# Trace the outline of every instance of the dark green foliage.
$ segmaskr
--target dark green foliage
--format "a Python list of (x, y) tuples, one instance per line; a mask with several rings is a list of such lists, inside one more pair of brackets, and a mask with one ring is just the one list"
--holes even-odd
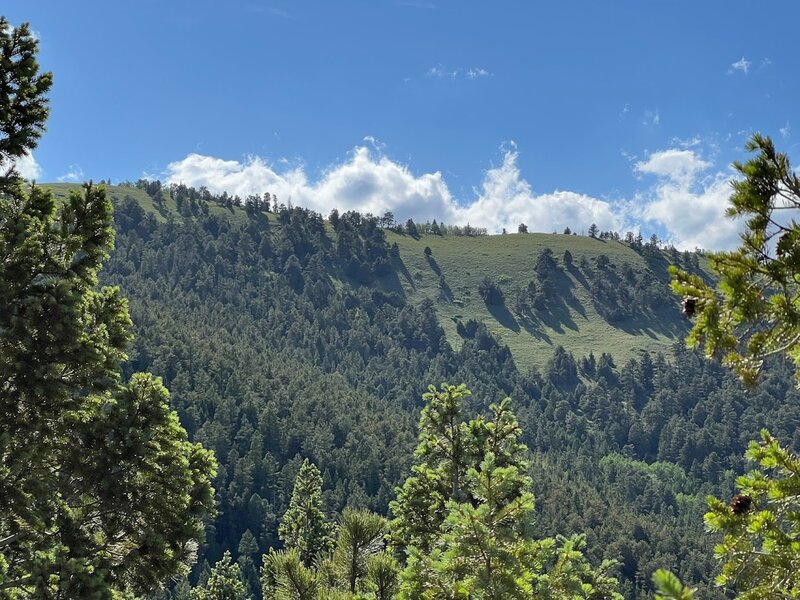
[(314, 558), (331, 550), (333, 546), (332, 534), (333, 530), (332, 524), (327, 521), (322, 509), (322, 479), (318, 469), (306, 459), (303, 463), (297, 476), (288, 509), (282, 518), (278, 533), (286, 548), (290, 550), (296, 550), (304, 566), (310, 566)]
[(616, 580), (606, 574), (613, 564), (605, 563), (597, 570), (592, 569), (581, 553), (584, 543), (582, 539), (536, 539), (532, 534), (533, 495), (529, 492), (530, 480), (526, 475), (525, 447), (518, 441), (522, 432), (509, 406), (509, 398), (491, 407), (491, 420), (479, 416), (467, 422), (461, 421), (461, 406), (470, 393), (464, 386), (443, 385), (441, 389), (430, 388), (420, 422), (420, 434), (413, 474), (398, 491), (398, 499), (390, 505), (395, 516), (391, 523), (393, 544), (407, 556), (407, 564), (402, 574), (399, 598), (417, 599), (474, 598), (622, 598), (615, 592)]
[(201, 519), (213, 506), (208, 478), (213, 476), (214, 462), (199, 446), (188, 443), (174, 413), (169, 410), (168, 395), (160, 381), (147, 374), (136, 374), (124, 385), (116, 372), (130, 338), (127, 304), (116, 288), (94, 289), (99, 268), (112, 242), (110, 204), (103, 189), (87, 185), (84, 194), (74, 193), (59, 211), (50, 193), (34, 187), (27, 197), (18, 184), (0, 195), (0, 253), (6, 257), (0, 270), (0, 331), (0, 378), (4, 383), (0, 428), (0, 537), (10, 536), (14, 541), (2, 548), (11, 570), (0, 574), (10, 588), (36, 586), (40, 593), (57, 585), (76, 593), (101, 594), (113, 587), (151, 590), (168, 576), (182, 569), (202, 531)]
[(483, 279), (479, 285), (478, 290), (479, 295), (487, 305), (494, 306), (502, 305), (505, 301), (503, 293), (499, 286), (493, 281), (487, 277)]
[[(98, 274), (114, 243), (110, 203), (104, 188), (86, 184), (81, 191), (73, 190), (64, 203), (56, 203), (51, 192), (36, 186), (28, 187), (10, 170), (0, 181), (0, 598), (40, 597), (109, 598), (154, 591), (170, 576), (187, 571), (203, 533), (203, 520), (214, 509), (211, 485), (216, 465), (210, 453), (190, 442), (169, 405), (168, 393), (159, 379), (147, 373), (134, 373), (125, 384), (119, 370), (131, 338), (128, 305), (117, 287), (97, 288)], [(2, 67), (0, 165), (31, 150), (43, 129), (47, 103), (41, 94), (49, 88), (49, 75), (37, 76), (36, 45), (26, 25), (9, 34), (7, 21), (0, 19), (0, 46)]]
[(222, 558), (215, 564), (207, 581), (202, 585), (192, 590), (191, 600), (247, 600), (246, 586), (242, 578), (239, 565), (232, 562), (230, 553), (226, 551)]
[(6, 186), (17, 176), (13, 168), (13, 161), (22, 157), (36, 147), (49, 113), (49, 102), (46, 96), (52, 84), (52, 73), (40, 73), (36, 56), (38, 52), (38, 41), (31, 33), (29, 25), (25, 23), (13, 29), (5, 17), (0, 16), (0, 71), (3, 83), (0, 89), (0, 185)]
[(595, 269), (586, 264), (580, 267), (590, 284), (592, 303), (599, 314), (610, 323), (617, 324), (640, 318), (644, 314), (654, 314), (672, 301), (666, 281), (659, 280), (651, 270), (642, 271), (635, 270), (629, 265), (618, 266), (611, 263), (606, 255), (600, 253), (595, 260)]
[[(387, 274), (366, 286), (343, 272), (349, 256), (336, 257), (337, 234), (316, 236), (317, 226), (298, 212), (264, 222), (212, 215), (158, 224), (122, 201), (117, 210), (118, 244), (104, 277), (123, 286), (129, 298), (138, 336), (126, 371), (149, 369), (164, 377), (172, 390), (172, 400), (193, 438), (215, 449), (223, 464), (217, 479), (220, 511), (202, 553), (213, 563), (227, 548), (234, 552), (248, 528), (263, 552), (279, 545), (277, 519), (288, 507), (294, 481), (305, 456), (318, 465), (323, 479), (323, 511), (333, 515), (349, 503), (384, 513), (396, 487), (404, 481), (412, 460), (421, 381), (464, 380), (476, 394), (466, 399), (465, 413), (486, 411), (486, 399), (514, 395), (525, 442), (532, 450), (532, 483), (537, 499), (537, 528), (541, 536), (587, 533), (586, 555), (597, 565), (604, 557), (620, 559), (620, 585), (627, 598), (652, 596), (651, 573), (668, 566), (707, 598), (720, 598), (711, 581), (714, 564), (710, 542), (702, 535), (703, 498), (710, 493), (731, 498), (733, 473), (742, 469), (744, 443), (765, 426), (797, 447), (798, 403), (784, 365), (777, 363), (766, 373), (766, 387), (749, 396), (724, 370), (678, 347), (666, 356), (649, 355), (616, 365), (603, 347), (584, 363), (563, 350), (554, 357), (553, 370), (522, 372), (484, 324), (466, 319), (455, 324), (464, 344), (456, 351), (447, 344), (431, 303), (411, 307), (391, 279), (403, 266), (393, 261)], [(299, 260), (306, 282), (300, 294), (291, 287), (283, 267), (303, 235), (312, 240)], [(557, 261), (544, 258), (532, 277), (537, 293), (547, 280), (562, 277)], [(623, 273), (624, 266), (609, 261), (608, 269)], [(580, 271), (598, 270), (587, 261)], [(558, 293), (549, 299), (558, 307)]]
[(410, 236), (415, 238), (419, 237), (419, 233), (413, 219), (409, 218), (406, 223), (405, 228), (405, 232)]

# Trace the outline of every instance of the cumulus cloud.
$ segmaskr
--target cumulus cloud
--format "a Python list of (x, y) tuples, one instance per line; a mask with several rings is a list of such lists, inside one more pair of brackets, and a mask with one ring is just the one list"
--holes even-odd
[(617, 230), (623, 226), (623, 219), (609, 202), (573, 192), (557, 190), (546, 194), (535, 194), (529, 182), (523, 178), (517, 163), (518, 155), (516, 149), (506, 151), (502, 165), (486, 172), (478, 197), (473, 203), (456, 209), (462, 223), (467, 221), (496, 232), (505, 228), (515, 231), (518, 224), (525, 223), (531, 231), (562, 231), (566, 226), (579, 231), (587, 229), (593, 222), (602, 230)]
[(306, 207), (326, 215), (334, 208), (381, 214), (391, 210), (399, 221), (411, 218), (420, 221), (436, 219), (451, 224), (472, 224), (496, 233), (504, 229), (515, 232), (519, 223), (525, 223), (531, 231), (562, 231), (565, 227), (584, 232), (593, 222), (602, 230), (647, 232), (655, 230), (682, 249), (704, 248), (719, 249), (736, 246), (739, 225), (723, 216), (730, 190), (726, 174), (710, 172), (713, 165), (693, 149), (672, 148), (650, 154), (632, 166), (639, 178), (654, 177), (655, 181), (632, 198), (603, 199), (567, 190), (537, 192), (520, 172), (518, 149), (512, 144), (504, 149), (502, 162), (486, 171), (472, 199), (458, 199), (453, 196), (441, 172), (415, 174), (406, 166), (390, 159), (381, 152), (381, 145), (370, 138), (364, 138), (371, 145), (356, 147), (342, 163), (332, 166), (312, 181), (302, 166), (276, 166), (259, 157), (249, 157), (241, 161), (194, 154), (169, 164), (165, 173), (167, 182), (206, 187), (214, 193), (227, 192), (241, 197), (268, 192), (278, 195), (280, 201)]
[(39, 179), (42, 174), (42, 169), (31, 153), (27, 153), (14, 162), (17, 171), (24, 179), (31, 180)]
[(646, 161), (640, 161), (636, 163), (634, 168), (637, 172), (667, 177), (674, 182), (686, 185), (690, 184), (698, 174), (708, 168), (710, 164), (702, 159), (690, 150), (669, 149), (651, 154)]
[(737, 70), (743, 72), (745, 75), (749, 73), (749, 70), (752, 63), (743, 56), (741, 59), (731, 64), (731, 67), (728, 73), (732, 73)]
[(357, 147), (347, 161), (330, 169), (315, 183), (311, 183), (301, 167), (281, 172), (258, 157), (251, 157), (242, 162), (192, 154), (167, 166), (166, 176), (169, 183), (183, 183), (197, 187), (204, 186), (216, 193), (227, 192), (241, 197), (266, 191), (277, 194), (282, 202), (291, 199), (293, 203), (327, 214), (334, 207), (340, 210), (356, 210), (378, 214), (391, 210), (398, 219), (412, 218), (422, 221), (435, 219), (452, 224), (471, 224), (487, 228), (490, 232), (498, 232), (505, 228), (513, 231), (522, 221), (535, 231), (559, 231), (568, 226), (576, 230), (585, 229), (594, 222), (602, 229), (618, 229), (624, 222), (609, 202), (569, 191), (556, 191), (546, 194), (536, 194), (521, 174), (518, 165), (518, 153), (514, 147), (505, 151), (502, 164), (487, 171), (474, 201), (462, 205), (453, 196), (440, 172), (415, 175), (406, 167), (365, 147)]
[(712, 165), (692, 150), (680, 149), (670, 149), (652, 153), (647, 160), (636, 163), (635, 172), (654, 175), (658, 178), (656, 184), (636, 196), (637, 206), (635, 213), (642, 221), (657, 223), (664, 227), (675, 244), (680, 249), (693, 249), (697, 247), (715, 249), (727, 249), (737, 246), (741, 224), (726, 217), (724, 213), (731, 193), (728, 174), (722, 173), (706, 174)]

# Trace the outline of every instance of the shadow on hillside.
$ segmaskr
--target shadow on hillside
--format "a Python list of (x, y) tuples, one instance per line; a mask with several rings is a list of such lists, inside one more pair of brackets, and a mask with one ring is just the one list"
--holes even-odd
[(650, 311), (646, 312), (640, 319), (630, 319), (616, 323), (610, 323), (610, 325), (631, 335), (645, 335), (653, 339), (657, 338), (659, 334), (663, 336), (671, 337), (681, 339), (688, 333), (690, 326), (687, 320), (680, 316), (677, 305), (674, 312), (674, 317), (668, 314), (666, 309), (662, 312), (655, 313)]
[(437, 262), (433, 256), (426, 256), (426, 259), (428, 263), (431, 268), (437, 275), (441, 276), (441, 270)]
[(454, 297), (451, 289), (444, 277), (440, 277), (439, 291), (440, 289), (439, 299), (448, 302), (453, 302)]
[(502, 326), (515, 332), (519, 332), (521, 328), (519, 324), (514, 316), (504, 303), (503, 304), (489, 305), (487, 303), (487, 308), (492, 315)]
[(398, 273), (402, 276), (411, 287), (412, 289), (416, 290), (416, 286), (410, 273), (401, 258), (393, 258), (391, 262), (394, 268), (392, 275), (399, 280)]
[(537, 315), (540, 321), (547, 327), (560, 334), (565, 333), (564, 326), (574, 331), (580, 330), (571, 316), (567, 305), (561, 297), (556, 300), (551, 302), (547, 309), (542, 311), (537, 311)]
[(557, 288), (562, 292), (559, 297), (563, 302), (566, 305), (585, 319), (587, 318), (586, 310), (575, 295), (573, 291), (574, 285), (573, 281), (567, 275), (563, 270), (558, 270), (555, 276)]
[(544, 332), (539, 324), (539, 320), (533, 315), (525, 315), (527, 316), (518, 315), (518, 321), (529, 335), (552, 346), (553, 344), (551, 337), (545, 332)]
[(589, 292), (590, 287), (588, 282), (582, 272), (574, 264), (570, 264), (567, 268), (570, 274), (575, 280), (579, 282), (582, 287)]

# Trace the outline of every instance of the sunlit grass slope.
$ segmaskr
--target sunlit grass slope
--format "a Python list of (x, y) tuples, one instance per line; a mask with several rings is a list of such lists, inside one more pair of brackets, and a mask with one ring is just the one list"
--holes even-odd
[[(666, 258), (649, 262), (626, 244), (581, 236), (533, 233), (470, 237), (423, 236), (419, 239), (388, 233), (388, 243), (397, 242), (405, 271), (399, 275), (406, 295), (416, 303), (427, 297), (434, 301), (439, 319), (452, 345), (458, 347), (462, 341), (456, 330), (456, 322), (471, 319), (483, 322), (509, 346), (519, 367), (542, 366), (550, 356), (555, 346), (562, 345), (577, 356), (607, 352), (612, 354), (619, 364), (643, 352), (664, 349), (686, 333), (689, 324), (680, 316), (678, 299), (656, 314), (643, 312), (637, 317), (612, 326), (594, 309), (588, 283), (578, 268), (566, 268), (563, 254), (569, 249), (576, 267), (583, 256), (591, 263), (603, 253), (617, 269), (627, 263), (636, 271), (649, 269), (661, 278), (666, 278)], [(564, 274), (558, 278), (560, 295), (568, 300), (557, 304), (551, 312), (532, 322), (521, 319), (513, 312), (513, 289), (526, 286), (534, 278), (534, 266), (540, 253), (549, 246)], [(478, 293), (478, 286), (485, 276), (499, 284), (506, 297), (506, 306), (488, 307)], [(431, 257), (426, 257), (424, 250), (426, 246), (432, 250)], [(446, 286), (439, 285), (441, 277)]]

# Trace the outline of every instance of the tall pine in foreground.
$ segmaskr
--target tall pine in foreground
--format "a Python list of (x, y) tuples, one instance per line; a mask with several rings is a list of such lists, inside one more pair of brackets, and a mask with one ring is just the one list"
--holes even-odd
[(317, 555), (326, 553), (333, 548), (332, 526), (327, 520), (322, 509), (322, 478), (317, 466), (305, 459), (297, 476), (289, 506), (279, 527), (279, 535), (288, 550), (296, 550), (301, 560), (306, 567), (310, 566)]
[[(746, 218), (741, 245), (733, 251), (709, 254), (711, 267), (719, 279), (714, 287), (697, 276), (672, 268), (674, 292), (683, 296), (684, 315), (698, 318), (686, 342), (691, 347), (703, 344), (707, 357), (720, 357), (747, 385), (756, 386), (767, 358), (781, 354), (792, 360), (800, 383), (800, 278), (800, 224), (794, 218), (800, 209), (800, 178), (792, 168), (788, 156), (778, 152), (770, 138), (755, 133), (745, 148), (756, 155), (748, 161), (732, 165), (742, 177), (731, 182), (733, 190), (727, 216)], [(705, 521), (708, 531), (722, 534), (722, 541), (715, 547), (715, 554), (722, 562), (722, 571), (716, 580), (718, 584), (737, 591), (737, 597), (748, 600), (800, 597), (800, 458), (782, 446), (768, 431), (763, 430), (760, 442), (751, 442), (745, 456), (758, 467), (735, 481), (740, 492), (729, 501), (710, 497)]]
[(59, 205), (48, 190), (23, 184), (12, 163), (32, 150), (45, 125), (50, 75), (38, 75), (37, 45), (26, 24), (12, 31), (7, 21), (0, 17), (0, 59), (4, 84), (0, 88), (0, 363), (0, 598), (109, 598), (152, 591), (173, 574), (187, 571), (203, 531), (203, 518), (214, 508), (210, 480), (216, 468), (211, 454), (189, 441), (169, 403), (168, 394), (160, 380), (142, 372), (123, 382), (118, 369), (131, 338), (127, 303), (116, 288), (97, 289), (97, 274), (113, 245), (111, 206), (103, 188), (89, 184)]
[(492, 418), (477, 417), (467, 422), (461, 421), (461, 402), (471, 393), (463, 386), (443, 385), (439, 391), (432, 386), (423, 398), (428, 402), (421, 415), (417, 463), (390, 508), (396, 517), (391, 521), (392, 537), (396, 549), (406, 556), (407, 562), (402, 574), (399, 597), (411, 600), (465, 598), (475, 599), (590, 598), (622, 598), (616, 591), (616, 580), (608, 574), (614, 563), (606, 562), (594, 569), (581, 552), (586, 544), (583, 537), (537, 539), (534, 535), (532, 521), (534, 501), (527, 472), (526, 449), (518, 440), (522, 432), (511, 410), (509, 398), (490, 408)]

